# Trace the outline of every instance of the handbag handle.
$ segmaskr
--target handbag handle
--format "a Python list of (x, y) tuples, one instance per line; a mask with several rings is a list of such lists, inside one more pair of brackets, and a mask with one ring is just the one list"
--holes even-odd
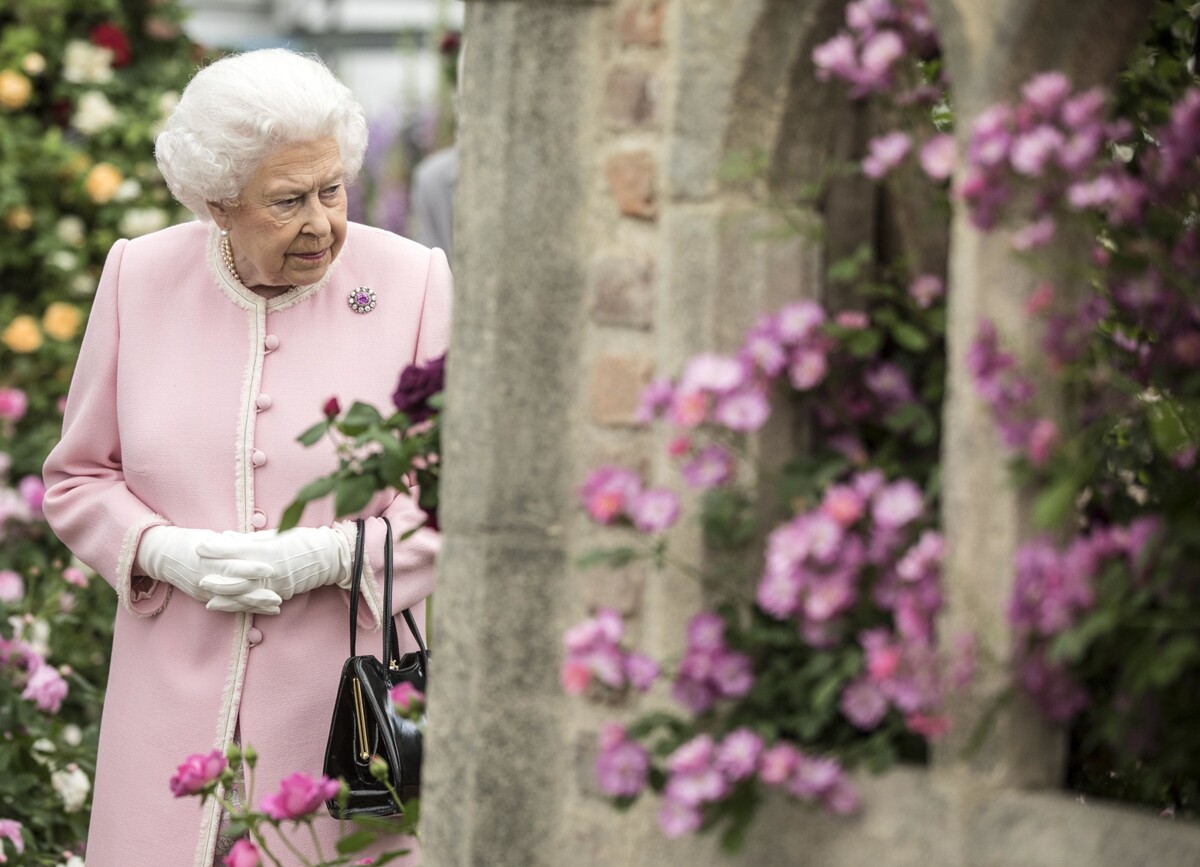
[[(356, 530), (356, 544), (352, 567), (349, 631), (350, 635), (350, 656), (356, 656), (357, 613), (365, 553), (365, 520), (360, 518), (355, 520)], [(391, 612), (393, 573), (393, 539), (392, 526), (388, 518), (382, 516), (385, 526), (384, 574), (384, 612)], [(390, 670), (396, 663), (399, 657), (396, 627), (394, 616), (387, 616), (383, 618), (383, 651), (382, 658), (385, 670)], [(407, 625), (417, 644), (423, 668), (428, 670), (428, 651), (410, 610), (406, 608), (402, 613)]]

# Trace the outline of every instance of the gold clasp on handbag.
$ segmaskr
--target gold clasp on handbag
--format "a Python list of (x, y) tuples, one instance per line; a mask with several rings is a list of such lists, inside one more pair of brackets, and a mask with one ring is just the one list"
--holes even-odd
[(367, 733), (365, 711), (363, 701), (361, 684), (359, 678), (355, 677), (352, 681), (352, 688), (356, 714), (356, 719), (360, 743), (359, 757), (363, 761), (369, 760), (370, 754), (367, 743)]

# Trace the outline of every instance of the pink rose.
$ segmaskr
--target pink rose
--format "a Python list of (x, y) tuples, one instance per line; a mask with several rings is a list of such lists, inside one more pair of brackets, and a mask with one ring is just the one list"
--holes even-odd
[(13, 570), (0, 570), (0, 602), (13, 603), (23, 599), (25, 592), (25, 587), (21, 576)]
[(236, 842), (228, 855), (221, 862), (228, 867), (258, 867), (262, 864), (258, 851), (251, 841), (243, 839)]
[(339, 782), (323, 776), (317, 779), (298, 771), (281, 781), (279, 791), (262, 799), (260, 809), (275, 821), (303, 819), (313, 813), (328, 800), (336, 797), (340, 789)]
[(32, 670), (21, 698), (35, 702), (38, 708), (48, 713), (58, 713), (69, 687), (56, 668), (41, 660)]
[[(21, 832), (22, 826), (20, 822), (10, 819), (0, 819), (0, 841), (7, 839), (11, 842), (15, 849), (17, 854), (23, 854), (25, 848), (25, 844)], [(3, 846), (0, 842), (0, 864), (6, 860), (3, 850)]]
[(577, 659), (570, 659), (565, 661), (560, 671), (560, 684), (565, 692), (571, 695), (580, 695), (585, 691), (591, 679), (591, 670), (587, 665)]
[(170, 780), (170, 789), (176, 798), (195, 794), (218, 779), (227, 766), (227, 760), (220, 750), (213, 750), (207, 754), (192, 754), (177, 769), (176, 773)]
[(63, 570), (63, 578), (69, 584), (85, 589), (88, 585), (88, 579), (83, 571), (75, 567), (68, 567)]
[(23, 390), (15, 388), (2, 388), (0, 392), (0, 418), (15, 422), (20, 420), (24, 415), (28, 406), (27, 396)]
[(425, 695), (410, 682), (402, 682), (390, 690), (389, 697), (399, 713), (405, 716), (418, 713), (424, 708)]

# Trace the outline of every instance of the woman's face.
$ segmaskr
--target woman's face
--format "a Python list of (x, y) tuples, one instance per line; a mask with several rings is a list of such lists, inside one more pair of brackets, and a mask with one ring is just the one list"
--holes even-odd
[(273, 152), (261, 163), (233, 205), (208, 204), (217, 226), (229, 229), (229, 240), (238, 276), (246, 287), (306, 285), (322, 279), (345, 242), (347, 201), (344, 183), (344, 170), (335, 138), (328, 137), (314, 141), (287, 145)]

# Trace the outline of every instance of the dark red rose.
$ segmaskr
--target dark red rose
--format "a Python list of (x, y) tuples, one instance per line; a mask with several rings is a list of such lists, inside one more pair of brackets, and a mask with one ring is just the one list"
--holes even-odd
[(118, 68), (128, 65), (131, 59), (131, 49), (129, 41), (123, 30), (119, 27), (110, 23), (103, 23), (93, 27), (90, 33), (91, 42), (97, 46), (109, 49), (113, 52), (113, 65)]
[(439, 53), (445, 56), (456, 56), (461, 46), (461, 35), (459, 31), (455, 30), (448, 30), (442, 36), (438, 48)]
[(411, 365), (402, 372), (393, 399), (396, 408), (407, 416), (411, 422), (417, 423), (432, 417), (434, 410), (428, 404), (429, 399), (444, 389), (445, 362), (446, 356), (444, 354), (423, 366)]
[(327, 399), (329, 400), (323, 405), (323, 412), (326, 417), (332, 419), (339, 415), (341, 411), (340, 405), (336, 396)]

